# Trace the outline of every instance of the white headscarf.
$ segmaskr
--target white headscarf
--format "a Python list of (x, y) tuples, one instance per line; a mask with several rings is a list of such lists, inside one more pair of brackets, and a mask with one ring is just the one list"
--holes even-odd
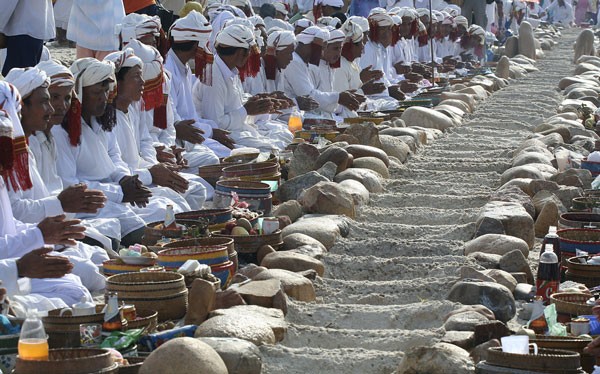
[(346, 36), (342, 30), (337, 29), (329, 32), (329, 37), (327, 40), (327, 44), (334, 43), (343, 42), (346, 38)]
[(285, 4), (284, 4), (280, 2), (276, 1), (277, 2), (273, 2), (273, 6), (274, 6), (276, 11), (281, 13), (285, 16), (287, 17), (288, 13)]
[(45, 72), (36, 67), (32, 67), (30, 68), (15, 68), (11, 69), (5, 78), (5, 80), (15, 86), (23, 99), (27, 97), (36, 89), (45, 85), (49, 87), (50, 79)]
[(329, 6), (333, 7), (340, 8), (344, 6), (344, 1), (342, 0), (315, 0), (314, 3), (316, 5), (321, 4), (319, 5), (325, 6)]
[(41, 70), (45, 72), (50, 79), (50, 86), (56, 86), (61, 87), (74, 86), (75, 80), (73, 75), (69, 68), (54, 60), (47, 60), (39, 63), (36, 67)]
[(127, 44), (132, 40), (139, 39), (145, 36), (150, 35), (157, 37), (160, 35), (161, 22), (159, 16), (150, 16), (142, 14), (130, 13), (123, 19), (121, 33), (122, 43)]
[(114, 64), (115, 70), (115, 74), (119, 72), (122, 68), (139, 66), (141, 68), (143, 67), (143, 63), (141, 59), (135, 55), (132, 48), (127, 48), (122, 51), (119, 51), (111, 53), (104, 58), (104, 61), (110, 61)]
[(368, 18), (368, 20), (375, 23), (379, 26), (385, 27), (386, 26), (393, 26), (394, 23), (391, 16), (389, 15), (385, 9), (381, 8), (373, 8), (370, 12)]
[(369, 22), (367, 18), (360, 16), (352, 16), (348, 18), (348, 20), (359, 26), (363, 31), (363, 33), (369, 31)]
[(479, 38), (479, 44), (484, 46), (485, 42), (485, 30), (479, 26), (477, 25), (470, 25), (472, 26), (468, 29), (468, 33), (471, 35), (478, 36)]
[(170, 35), (175, 42), (198, 41), (200, 46), (203, 47), (207, 44), (209, 37), (212, 31), (212, 26), (203, 15), (195, 11), (191, 11), (186, 17), (180, 18), (174, 22), (169, 31)]
[(340, 30), (345, 34), (346, 41), (355, 44), (361, 41), (364, 36), (364, 32), (362, 28), (358, 24), (354, 22), (349, 18), (342, 26)]
[(309, 20), (311, 19), (303, 18), (301, 18), (294, 22), (294, 27), (309, 28), (307, 27), (314, 26), (314, 25), (313, 21)]
[(155, 79), (163, 74), (163, 60), (159, 52), (156, 48), (144, 44), (136, 40), (128, 44), (128, 49), (131, 49), (137, 58), (143, 63), (142, 70), (143, 79), (147, 81)]
[(217, 36), (215, 42), (215, 47), (222, 46), (236, 47), (248, 49), (257, 44), (254, 35), (253, 30), (243, 25), (237, 24), (232, 24), (234, 25), (226, 26)]
[(304, 44), (310, 44), (316, 39), (320, 39), (323, 41), (329, 40), (329, 33), (328, 31), (317, 26), (310, 26), (304, 30), (296, 36), (298, 42)]
[(468, 29), (468, 21), (466, 17), (459, 15), (454, 18), (454, 22), (458, 27), (458, 25), (462, 25), (465, 29)]
[(341, 24), (341, 22), (339, 18), (327, 16), (323, 16), (317, 20), (316, 24), (320, 26), (330, 27), (335, 28), (333, 29), (338, 28)]
[(458, 5), (452, 4), (451, 4), (444, 8), (444, 11), (448, 12), (451, 16), (455, 17), (460, 15), (461, 13), (461, 9)]
[(268, 37), (267, 42), (267, 54), (271, 50), (273, 55), (275, 51), (285, 50), (284, 49), (291, 45), (296, 45), (296, 38), (293, 32), (286, 30), (280, 30), (272, 32)]

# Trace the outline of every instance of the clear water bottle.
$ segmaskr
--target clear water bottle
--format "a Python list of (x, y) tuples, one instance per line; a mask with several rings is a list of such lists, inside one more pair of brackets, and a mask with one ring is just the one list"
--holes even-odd
[(546, 304), (552, 294), (558, 291), (560, 279), (560, 269), (558, 259), (551, 244), (546, 244), (544, 252), (540, 257), (536, 281), (536, 296), (541, 296)]
[(18, 354), (20, 359), (25, 360), (48, 360), (49, 354), (48, 336), (46, 335), (42, 321), (38, 315), (37, 309), (32, 309), (28, 314), (21, 328), (20, 337), (18, 343)]

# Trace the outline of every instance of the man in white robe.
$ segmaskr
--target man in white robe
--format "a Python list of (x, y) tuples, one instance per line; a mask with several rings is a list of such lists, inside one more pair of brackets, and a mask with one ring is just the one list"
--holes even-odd
[(249, 116), (269, 114), (275, 111), (274, 102), (268, 97), (256, 96), (249, 98), (244, 104), (244, 93), (239, 75), (239, 69), (248, 69), (248, 75), (257, 75), (260, 65), (252, 66), (253, 72), (248, 66), (248, 61), (259, 61), (260, 53), (252, 30), (245, 26), (238, 24), (234, 24), (224, 28), (217, 36), (215, 43), (216, 53), (213, 67), (211, 84), (198, 84), (193, 93), (202, 97), (200, 108), (204, 116), (218, 124), (221, 129), (229, 131), (236, 144), (256, 148), (266, 153), (274, 149), (284, 149), (292, 139), (279, 137), (269, 137), (261, 135), (257, 127)]
[[(181, 196), (185, 199), (191, 210), (200, 210), (206, 200), (207, 194), (205, 187), (196, 181), (190, 181), (176, 171), (180, 168), (174, 165), (159, 163), (156, 158), (156, 152), (153, 146), (147, 125), (143, 122), (147, 117), (142, 109), (142, 92), (144, 88), (143, 70), (144, 62), (134, 54), (133, 48), (126, 48), (125, 50), (108, 55), (105, 59), (114, 63), (117, 77), (117, 94), (114, 101), (117, 111), (117, 124), (110, 135), (115, 137), (120, 148), (122, 158), (129, 168), (132, 174), (137, 174), (144, 185), (150, 186), (154, 196), (161, 196), (171, 199), (181, 206)], [(144, 45), (135, 39), (128, 44), (136, 46), (139, 51)], [(190, 179), (194, 179), (194, 176), (190, 175)]]
[(206, 79), (210, 72), (211, 66), (207, 60), (213, 58), (206, 46), (212, 29), (206, 18), (197, 12), (192, 11), (187, 16), (176, 21), (170, 29), (170, 36), (172, 40), (172, 45), (165, 59), (164, 67), (171, 75), (171, 88), (169, 95), (172, 99), (176, 109), (174, 116), (177, 140), (182, 141), (186, 150), (185, 157), (190, 168), (219, 163), (219, 158), (230, 156), (230, 149), (223, 144), (228, 144), (227, 133), (220, 130), (215, 123), (201, 118), (195, 110), (192, 91), (194, 85), (198, 80), (192, 73), (187, 63), (190, 59), (202, 56), (206, 64), (200, 67), (200, 60), (196, 59), (196, 73), (202, 79)]
[[(21, 98), (16, 88), (3, 80), (0, 85), (0, 142), (7, 151), (0, 158), (0, 222), (0, 280), (4, 281), (13, 294), (38, 294), (22, 300), (30, 307), (44, 307), (49, 309), (61, 304), (58, 299), (69, 305), (82, 299), (91, 300), (90, 292), (81, 284), (79, 277), (69, 274), (59, 277), (71, 269), (71, 265), (66, 265), (64, 260), (57, 260), (62, 264), (55, 274), (45, 273), (54, 278), (34, 279), (24, 277), (19, 279), (19, 276), (29, 275), (24, 268), (19, 266), (19, 259), (36, 260), (31, 256), (26, 256), (29, 252), (44, 247), (45, 244), (72, 245), (76, 244), (74, 239), (82, 239), (85, 228), (78, 226), (79, 220), (66, 221), (63, 216), (48, 218), (36, 225), (22, 223), (14, 219), (6, 187), (7, 183), (13, 189), (31, 188), (31, 182), (28, 171), (26, 139), (18, 116)], [(50, 250), (40, 250), (34, 254), (44, 256)]]
[(285, 93), (287, 96), (297, 100), (306, 96), (310, 97), (318, 103), (319, 107), (310, 113), (305, 114), (305, 117), (320, 117), (322, 113), (333, 113), (339, 104), (351, 110), (357, 110), (362, 100), (362, 96), (350, 91), (336, 92), (330, 92), (322, 91), (317, 88), (318, 82), (315, 82), (314, 75), (310, 73), (310, 65), (317, 65), (321, 62), (322, 46), (329, 37), (327, 30), (322, 29), (316, 26), (310, 26), (303, 31), (297, 36), (298, 44), (293, 55), (293, 59), (284, 71)]

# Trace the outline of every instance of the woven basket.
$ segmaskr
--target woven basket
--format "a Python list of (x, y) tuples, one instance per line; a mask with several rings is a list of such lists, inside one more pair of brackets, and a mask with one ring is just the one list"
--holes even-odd
[(232, 218), (232, 214), (233, 208), (227, 207), (228, 208), (212, 209), (206, 209), (187, 212), (179, 213), (175, 215), (176, 220), (182, 219), (195, 220), (202, 219), (206, 219), (209, 221), (209, 225), (224, 223)]
[[(126, 298), (144, 298), (163, 297), (176, 294), (186, 289), (183, 275), (173, 272), (146, 272), (144, 273), (129, 273), (114, 275), (108, 278), (106, 282), (106, 287), (107, 291), (112, 291), (118, 293), (119, 300)], [(148, 310), (153, 308), (144, 308)]]
[(256, 253), (261, 246), (266, 245), (271, 245), (276, 251), (283, 243), (281, 231), (280, 229), (271, 234), (261, 235), (229, 235), (221, 234), (218, 232), (212, 232), (213, 236), (230, 238), (234, 240), (235, 250), (239, 253)]
[(530, 339), (530, 342), (537, 344), (539, 348), (553, 349), (566, 350), (576, 352), (580, 354), (582, 368), (587, 372), (592, 372), (596, 359), (592, 356), (583, 353), (583, 349), (590, 343), (590, 340), (573, 337), (550, 336), (540, 335), (536, 335), (536, 339)]
[(581, 366), (579, 353), (565, 350), (556, 350), (543, 348), (539, 350), (537, 355), (531, 354), (516, 354), (503, 352), (501, 347), (492, 347), (487, 350), (488, 356), (486, 360), (488, 364), (497, 366), (523, 370), (540, 371), (546, 373), (560, 373), (565, 374), (578, 373)]
[(80, 348), (76, 349), (53, 349), (49, 351), (49, 360), (41, 360), (37, 361), (17, 359), (14, 374), (37, 374), (41, 373), (48, 374), (76, 374), (99, 373), (118, 373), (118, 364), (114, 363), (109, 351), (104, 349), (87, 349)]
[(276, 162), (261, 162), (259, 163), (246, 164), (231, 166), (227, 167), (223, 169), (223, 175), (224, 179), (237, 178), (247, 177), (262, 176), (268, 176), (276, 174), (279, 172), (279, 164)]
[(583, 250), (592, 254), (600, 253), (600, 230), (590, 229), (567, 229), (558, 231), (557, 233), (560, 239), (560, 246), (561, 252), (569, 252), (575, 254), (577, 249)]
[(152, 310), (136, 309), (137, 318), (134, 320), (128, 321), (127, 330), (133, 329), (146, 328), (146, 334), (151, 333), (155, 331), (158, 324), (158, 311)]
[(123, 298), (119, 296), (119, 301), (123, 301), (127, 304), (132, 304), (136, 306), (136, 309), (145, 310), (155, 310), (158, 314), (158, 321), (163, 322), (169, 320), (176, 320), (184, 317), (187, 311), (188, 299), (188, 291), (187, 288), (185, 290), (178, 293), (166, 296), (148, 297), (139, 297), (141, 298), (127, 297)]
[(173, 269), (175, 270), (182, 266), (187, 260), (195, 260), (206, 265), (214, 265), (221, 264), (229, 260), (227, 246), (222, 245), (220, 246), (195, 246), (174, 248), (164, 249), (158, 253), (158, 264), (165, 267), (167, 269)]
[(584, 228), (584, 226), (592, 225), (600, 228), (600, 214), (589, 213), (583, 212), (572, 212), (568, 213), (564, 213), (560, 215), (558, 224), (560, 229)]
[(570, 293), (565, 292), (561, 293), (556, 293), (550, 296), (550, 302), (556, 305), (556, 309), (558, 313), (564, 314), (575, 315), (573, 316), (582, 315), (587, 315), (592, 314), (592, 306), (585, 305), (587, 301), (591, 296), (591, 294), (577, 293)]

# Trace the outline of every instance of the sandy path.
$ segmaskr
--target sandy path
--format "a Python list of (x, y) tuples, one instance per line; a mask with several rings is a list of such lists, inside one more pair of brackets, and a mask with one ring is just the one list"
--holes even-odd
[(464, 243), (473, 237), (477, 212), (488, 200), (488, 195), (500, 186), (500, 174), (510, 166), (509, 153), (531, 134), (531, 130), (541, 119), (553, 115), (561, 97), (556, 89), (559, 79), (572, 72), (572, 43), (580, 30), (565, 31), (557, 47), (536, 65), (541, 70), (516, 81), (478, 106), (476, 112), (466, 118), (464, 125), (446, 134), (409, 161), (402, 170), (394, 170), (390, 179), (386, 181), (386, 192), (372, 197), (370, 205), (362, 209), (356, 222), (352, 223), (350, 235), (336, 244), (325, 259), (326, 274), (315, 283), (319, 298), (317, 303), (290, 302), (287, 319), (290, 324), (286, 339), (280, 345), (260, 347), (264, 357), (264, 373), (319, 373), (370, 374), (394, 372), (405, 350), (413, 346), (431, 344), (443, 335), (443, 316), (457, 305), (444, 300), (461, 266), (470, 264), (470, 260), (461, 255)]

